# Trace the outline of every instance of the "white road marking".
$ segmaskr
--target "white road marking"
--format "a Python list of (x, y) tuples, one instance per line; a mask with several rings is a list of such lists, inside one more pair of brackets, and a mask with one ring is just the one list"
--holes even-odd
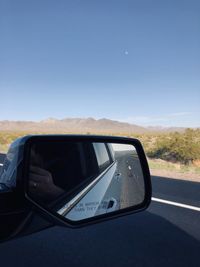
[(3, 166), (2, 162), (1, 164), (0, 162), (0, 166)]
[(151, 199), (156, 202), (164, 203), (167, 204), (175, 206), (184, 208), (193, 210), (198, 211), (200, 211), (200, 207), (193, 206), (180, 203), (166, 200), (152, 197)]

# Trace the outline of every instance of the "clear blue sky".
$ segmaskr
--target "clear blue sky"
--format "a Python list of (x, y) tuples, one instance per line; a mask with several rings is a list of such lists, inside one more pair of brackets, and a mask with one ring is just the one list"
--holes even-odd
[(36, 0), (32, 1), (10, 0), (0, 0), (0, 120), (40, 120), (50, 117), (54, 117), (59, 119), (67, 117), (89, 117), (100, 118), (104, 117), (144, 125), (152, 125), (200, 127), (200, 1), (168, 0), (103, 0), (99, 1), (53, 0)]

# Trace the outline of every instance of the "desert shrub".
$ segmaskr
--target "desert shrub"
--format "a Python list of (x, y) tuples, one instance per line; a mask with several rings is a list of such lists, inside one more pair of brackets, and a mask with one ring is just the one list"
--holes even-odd
[(179, 162), (184, 164), (188, 164), (200, 159), (200, 130), (187, 129), (184, 133), (178, 133), (178, 132), (167, 134), (169, 135), (164, 135), (156, 140), (155, 145), (148, 150), (147, 151), (147, 155), (152, 158), (158, 158), (169, 161), (174, 162)]

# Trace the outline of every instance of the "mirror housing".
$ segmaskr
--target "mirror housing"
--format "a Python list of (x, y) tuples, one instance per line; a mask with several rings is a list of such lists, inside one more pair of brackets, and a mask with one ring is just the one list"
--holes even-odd
[[(26, 136), (17, 140), (12, 144), (7, 156), (7, 160), (9, 164), (6, 163), (2, 172), (0, 178), (0, 183), (2, 186), (0, 189), (0, 194), (13, 192), (18, 195), (24, 200), (23, 209), (35, 212), (54, 224), (64, 225), (70, 227), (78, 227), (122, 216), (144, 210), (149, 206), (151, 199), (151, 182), (149, 168), (143, 148), (139, 140), (131, 138), (104, 136), (80, 135), (34, 135), (30, 136)], [(91, 176), (91, 179), (83, 182), (80, 180), (68, 190), (64, 192), (64, 205), (56, 210), (52, 206), (46, 204), (38, 198), (38, 194), (31, 193), (35, 187), (37, 182), (41, 183), (41, 179), (46, 179), (44, 173), (47, 169), (40, 170), (39, 176), (34, 175), (38, 170), (34, 169), (32, 165), (36, 166), (41, 155), (38, 154), (33, 156), (33, 149), (39, 145), (43, 147), (43, 151), (51, 164), (50, 165), (57, 166), (61, 176), (65, 172), (60, 168), (56, 161), (57, 153), (62, 150), (61, 148), (66, 146), (69, 150), (71, 144), (79, 144), (79, 148), (83, 144), (88, 147), (92, 146), (95, 152), (95, 144), (104, 144), (109, 157), (110, 165), (99, 165), (99, 172)], [(87, 194), (92, 196), (91, 191), (96, 192), (105, 188), (105, 182), (100, 186), (100, 181), (108, 179), (105, 175), (109, 170), (113, 169), (113, 176), (109, 179), (118, 181), (122, 181), (120, 187), (118, 182), (116, 182), (118, 190), (122, 188), (124, 181), (134, 180), (134, 173), (132, 174), (131, 166), (128, 162), (125, 168), (126, 178), (122, 174), (124, 167), (120, 171), (119, 162), (114, 156), (118, 153), (111, 151), (115, 148), (120, 145), (124, 151), (128, 151), (127, 147), (133, 146), (132, 152), (137, 156), (137, 165), (136, 169), (139, 169), (141, 185), (139, 190), (143, 189), (142, 198), (137, 202), (133, 202), (133, 198), (129, 199), (125, 206), (120, 203), (121, 199), (111, 195), (106, 200), (101, 198), (103, 201), (98, 202), (93, 199), (97, 206), (92, 208), (97, 210), (95, 216), (87, 215), (84, 209), (78, 219), (74, 219), (75, 217), (66, 216), (66, 210), (68, 214), (72, 213), (72, 208), (77, 208), (77, 205), (86, 205)], [(89, 163), (88, 168), (92, 167), (92, 157), (87, 148)], [(47, 192), (48, 185), (42, 189), (44, 194)], [(79, 170), (81, 166), (77, 164), (74, 170)], [(64, 164), (70, 168), (70, 160)], [(102, 204), (102, 203), (106, 203), (106, 211)], [(108, 192), (106, 187), (102, 194)], [(133, 190), (129, 188), (129, 196)], [(112, 192), (111, 182), (109, 192)], [(123, 191), (123, 195), (126, 195), (126, 191)], [(50, 173), (51, 168), (47, 166)], [(85, 157), (82, 155), (82, 162)], [(58, 201), (53, 201), (54, 205)], [(58, 188), (57, 192), (62, 191)], [(31, 167), (31, 176), (30, 173), (30, 165)], [(63, 208), (65, 212), (62, 214)], [(58, 195), (54, 200), (57, 200)]]

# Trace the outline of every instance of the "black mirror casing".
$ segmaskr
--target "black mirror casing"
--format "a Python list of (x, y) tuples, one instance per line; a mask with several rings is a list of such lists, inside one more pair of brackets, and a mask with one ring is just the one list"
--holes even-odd
[[(15, 229), (6, 237), (11, 237), (29, 234), (51, 226), (55, 224), (75, 228), (84, 226), (100, 222), (144, 210), (148, 207), (151, 201), (151, 196), (152, 192), (150, 174), (146, 157), (142, 146), (139, 140), (130, 138), (120, 137), (103, 136), (81, 135), (34, 135), (32, 136), (28, 136), (21, 138), (20, 146), (21, 152), (23, 155), (19, 168), (17, 172), (16, 191), (20, 194), (20, 198), (24, 200), (22, 212), (24, 212), (21, 219)], [(138, 205), (109, 213), (103, 214), (93, 218), (88, 218), (81, 221), (72, 221), (65, 218), (65, 219), (57, 213), (49, 209), (34, 199), (31, 195), (29, 189), (29, 183), (28, 176), (29, 178), (30, 151), (32, 146), (38, 142), (46, 143), (44, 142), (87, 142), (120, 144), (133, 145), (137, 152), (141, 167), (144, 179), (144, 184), (145, 192), (144, 201)], [(33, 220), (33, 217), (41, 218), (38, 220)], [(13, 209), (13, 214), (16, 212)], [(3, 213), (0, 215), (2, 218)], [(10, 216), (12, 213), (10, 210)]]
[[(151, 201), (151, 184), (150, 173), (146, 157), (142, 146), (139, 140), (130, 138), (120, 137), (101, 136), (81, 135), (50, 135), (46, 136), (32, 136), (26, 140), (24, 150), (24, 178), (23, 176), (24, 184), (24, 191), (26, 199), (32, 203), (37, 210), (43, 215), (52, 221), (57, 224), (63, 225), (74, 228), (83, 226), (95, 223), (125, 215), (130, 214), (144, 210), (148, 207)], [(32, 145), (37, 142), (67, 142), (91, 142), (124, 144), (129, 145), (133, 145), (136, 149), (140, 162), (144, 178), (145, 190), (145, 196), (144, 201), (140, 204), (134, 207), (127, 208), (121, 211), (116, 211), (111, 214), (107, 214), (101, 215), (96, 218), (89, 218), (82, 221), (73, 221), (66, 219), (63, 222), (63, 218), (56, 213), (54, 213), (50, 210), (45, 207), (32, 198), (28, 189), (28, 179), (27, 181), (30, 156), (30, 150)]]

